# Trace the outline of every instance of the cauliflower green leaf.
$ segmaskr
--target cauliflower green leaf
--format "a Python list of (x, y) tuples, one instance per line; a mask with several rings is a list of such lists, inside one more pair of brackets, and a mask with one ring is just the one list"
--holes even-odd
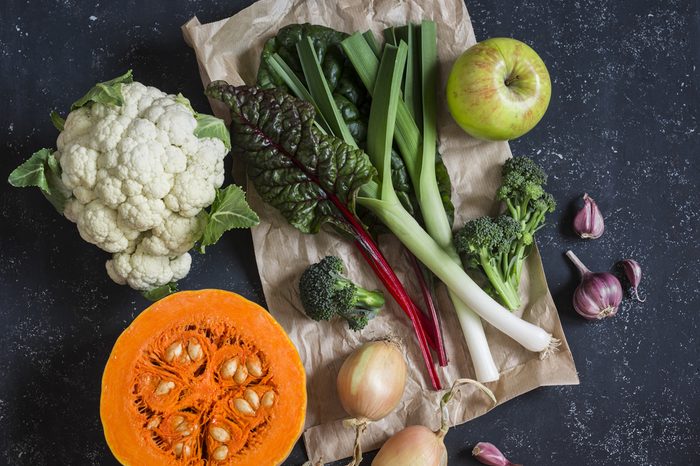
[(197, 125), (194, 131), (194, 135), (199, 138), (213, 138), (220, 139), (228, 150), (231, 150), (230, 134), (226, 126), (224, 121), (216, 117), (210, 115), (198, 113), (195, 112), (195, 118), (197, 122)]
[(10, 173), (8, 180), (9, 184), (15, 187), (38, 187), (59, 213), (63, 213), (66, 201), (69, 196), (61, 180), (61, 168), (58, 161), (51, 150), (45, 148), (36, 152), (27, 160)]
[(106, 105), (112, 105), (121, 106), (124, 102), (123, 96), (121, 90), (122, 84), (127, 84), (133, 82), (132, 70), (128, 70), (125, 74), (111, 80), (97, 84), (82, 97), (72, 104), (71, 111), (90, 104), (94, 102), (100, 103)]
[(175, 96), (175, 100), (188, 108), (193, 114), (197, 122), (197, 125), (194, 131), (194, 135), (199, 138), (213, 138), (220, 139), (228, 150), (231, 150), (230, 133), (224, 121), (216, 117), (206, 114), (199, 113), (194, 110), (189, 100), (180, 93)]
[(215, 244), (226, 231), (236, 228), (249, 228), (259, 224), (259, 216), (251, 209), (246, 201), (244, 191), (238, 186), (234, 185), (230, 185), (225, 188), (217, 191), (216, 197), (208, 212), (204, 212), (207, 220), (200, 242), (199, 251), (204, 254), (206, 246)]
[(147, 300), (155, 302), (177, 291), (178, 289), (178, 282), (172, 282), (167, 284), (142, 292), (142, 294)]
[(59, 113), (55, 111), (50, 112), (50, 118), (52, 122), (52, 123), (59, 132), (62, 132), (64, 129), (65, 121), (66, 120), (61, 117)]

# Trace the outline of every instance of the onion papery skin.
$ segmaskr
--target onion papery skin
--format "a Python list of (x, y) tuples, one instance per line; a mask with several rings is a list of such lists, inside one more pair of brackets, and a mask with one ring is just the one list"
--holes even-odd
[(403, 353), (396, 343), (389, 341), (375, 341), (366, 344), (354, 351), (344, 362), (339, 372), (337, 380), (338, 393), (342, 406), (348, 414), (359, 421), (376, 421), (383, 418), (394, 410), (402, 398), (407, 378), (407, 368)]
[(447, 466), (448, 454), (442, 438), (425, 426), (415, 425), (406, 428), (392, 436), (382, 447), (372, 462), (372, 466)]

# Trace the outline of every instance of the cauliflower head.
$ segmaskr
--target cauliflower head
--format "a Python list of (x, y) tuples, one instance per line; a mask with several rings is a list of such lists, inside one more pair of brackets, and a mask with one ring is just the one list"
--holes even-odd
[(200, 253), (232, 228), (250, 228), (260, 221), (246, 202), (244, 190), (234, 184), (220, 190), (224, 180), (223, 160), (230, 149), (230, 137), (224, 122), (212, 116), (195, 112), (186, 98), (172, 95), (134, 81), (130, 71), (120, 77), (98, 84), (72, 105), (71, 111), (65, 120), (53, 111), (50, 118), (60, 132), (55, 151), (45, 148), (36, 152), (10, 174), (8, 181), (15, 187), (38, 187), (56, 209), (76, 225), (82, 238), (114, 256), (106, 264), (107, 272), (114, 281), (145, 292), (146, 298), (155, 299), (174, 290), (175, 282), (188, 274), (192, 260), (188, 251), (198, 242)]
[(115, 105), (98, 101), (76, 108), (68, 114), (57, 142), (57, 150), (53, 155), (60, 165), (61, 183), (69, 191), (63, 213), (70, 221), (75, 222), (82, 239), (114, 255), (106, 264), (107, 272), (116, 283), (127, 284), (136, 290), (150, 290), (181, 279), (190, 271), (191, 257), (188, 252), (202, 235), (205, 220), (202, 210), (212, 204), (224, 180), (224, 159), (229, 151), (223, 140), (213, 137), (199, 137), (195, 134), (198, 124), (197, 115), (185, 99), (136, 82), (120, 83), (121, 102)]

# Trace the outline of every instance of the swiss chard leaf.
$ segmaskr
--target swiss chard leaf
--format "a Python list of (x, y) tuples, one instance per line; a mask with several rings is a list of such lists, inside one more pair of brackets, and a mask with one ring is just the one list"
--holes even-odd
[(71, 111), (76, 109), (96, 102), (106, 105), (112, 105), (121, 106), (123, 103), (123, 96), (121, 90), (122, 84), (133, 83), (132, 71), (128, 70), (125, 74), (111, 80), (97, 84), (82, 97), (72, 104)]
[(234, 185), (230, 185), (225, 188), (217, 191), (216, 198), (206, 214), (206, 223), (200, 243), (199, 251), (204, 253), (207, 246), (215, 244), (226, 231), (236, 228), (249, 228), (259, 224), (259, 217), (249, 206), (245, 198), (245, 192), (238, 186)]
[(167, 284), (142, 292), (142, 294), (147, 300), (155, 302), (177, 291), (178, 287), (178, 282), (172, 282)]
[(289, 223), (304, 233), (317, 233), (326, 222), (346, 231), (346, 224), (338, 207), (339, 203), (352, 212), (357, 191), (376, 176), (376, 171), (365, 153), (346, 144), (340, 139), (323, 134), (313, 125), (315, 114), (312, 104), (300, 100), (281, 89), (265, 89), (247, 86), (233, 87), (220, 80), (209, 85), (207, 96), (223, 101), (231, 110), (232, 121), (231, 130), (235, 141), (234, 154), (239, 154), (245, 158), (248, 176), (253, 182), (263, 200), (279, 210)]
[(12, 171), (8, 178), (8, 183), (15, 187), (38, 187), (59, 213), (63, 213), (66, 201), (70, 196), (70, 194), (61, 181), (61, 170), (60, 165), (50, 149), (44, 148), (34, 153), (29, 159)]

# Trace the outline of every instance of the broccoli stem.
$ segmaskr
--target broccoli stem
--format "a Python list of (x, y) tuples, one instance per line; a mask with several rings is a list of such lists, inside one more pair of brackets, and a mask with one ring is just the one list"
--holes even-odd
[(385, 304), (385, 300), (382, 294), (376, 291), (370, 291), (357, 286), (353, 298), (353, 303), (355, 307), (368, 310), (374, 310), (382, 308)]
[(504, 305), (511, 311), (519, 308), (521, 303), (518, 291), (519, 286), (513, 284), (512, 275), (502, 275), (499, 270), (499, 267), (494, 267), (490, 257), (487, 252), (483, 252), (480, 256), (480, 264), (484, 272), (487, 276), (494, 289), (501, 299)]

